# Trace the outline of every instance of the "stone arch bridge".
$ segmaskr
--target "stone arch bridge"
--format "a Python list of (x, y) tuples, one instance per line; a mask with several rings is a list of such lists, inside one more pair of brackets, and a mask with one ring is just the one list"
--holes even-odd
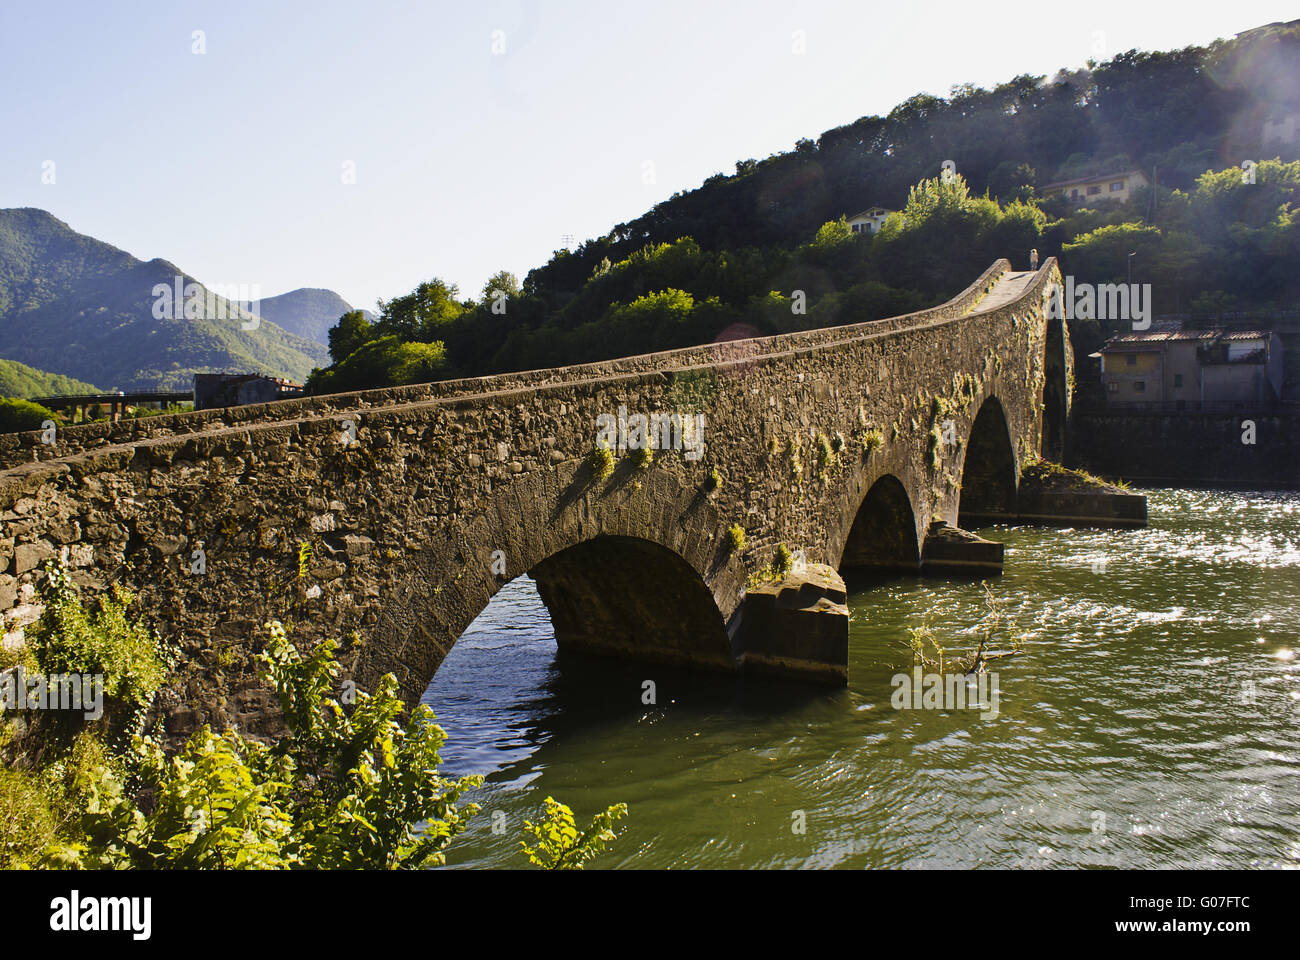
[[(363, 688), (392, 670), (409, 702), (417, 701), (451, 646), (504, 582), (530, 572), (549, 609), (560, 647), (728, 671), (752, 670), (843, 684), (847, 660), (847, 612), (839, 568), (1001, 569), (1001, 546), (962, 535), (955, 526), (1017, 517), (1021, 465), (1039, 455), (1061, 458), (1073, 362), (1063, 321), (1049, 318), (1045, 302), (1061, 279), (1054, 259), (1033, 272), (1015, 272), (1001, 259), (954, 299), (930, 310), (880, 321), (691, 348), (594, 364), (62, 429), (53, 440), (36, 432), (0, 437), (0, 605), (12, 642), (36, 609), (34, 589), (43, 561), (65, 550), (77, 581), (94, 590), (119, 581), (137, 593), (140, 612), (184, 653), (159, 706), (173, 735), (206, 721), (254, 732), (276, 730), (276, 706), (253, 668), (265, 620), (283, 619), (299, 639), (344, 638), (343, 661)], [(608, 476), (592, 452), (600, 425), (621, 416), (636, 432), (636, 414), (668, 416), (668, 441), (649, 464), (616, 448)], [(781, 547), (807, 558), (786, 576), (771, 572)], [(744, 530), (743, 547), (728, 535), (733, 525)]]

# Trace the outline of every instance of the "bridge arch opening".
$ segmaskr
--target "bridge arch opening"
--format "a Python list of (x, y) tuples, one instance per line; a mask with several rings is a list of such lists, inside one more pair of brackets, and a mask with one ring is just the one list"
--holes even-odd
[(731, 670), (736, 666), (726, 625), (709, 588), (694, 568), (676, 553), (656, 543), (631, 537), (601, 535), (559, 551), (534, 566), (529, 572), (550, 615), (558, 649), (639, 660)]
[(1045, 349), (1045, 377), (1043, 401), (1044, 405), (1040, 449), (1043, 458), (1059, 462), (1064, 461), (1064, 453), (1068, 404), (1068, 392), (1065, 335), (1065, 323), (1063, 318), (1050, 316), (1054, 311), (1049, 311)]
[[(561, 549), (536, 562), (510, 582), (539, 597), (546, 613), (542, 618), (536, 604), (520, 625), (537, 635), (540, 618), (540, 635), (552, 634), (557, 651), (734, 672), (738, 665), (723, 615), (702, 575), (679, 554), (657, 543), (631, 536), (599, 535)], [(450, 589), (426, 589), (424, 585), (436, 581), (419, 579), (413, 590), (393, 606), (383, 632), (397, 640), (391, 646), (380, 641), (373, 645), (374, 660), (364, 665), (370, 674), (396, 670), (408, 696), (418, 696), (435, 677), (445, 658), (470, 629), (489, 619), (504, 633), (512, 630), (516, 621), (510, 600), (516, 592), (499, 583), (489, 592), (469, 581), (453, 581)]]
[[(419, 700), (433, 708), (450, 739), (442, 751), (444, 761), (461, 772), (487, 773), (531, 758), (554, 733), (576, 729), (589, 721), (622, 717), (642, 703), (645, 679), (726, 699), (736, 663), (722, 616), (701, 576), (678, 554), (656, 543), (629, 537), (601, 535), (556, 552), (501, 586), (435, 664)], [(649, 671), (646, 662), (663, 666)], [(719, 668), (693, 671), (682, 667)]]
[(968, 442), (964, 461), (959, 506), (959, 526), (966, 529), (998, 523), (1014, 522), (1017, 515), (1017, 467), (1008, 424), (1003, 407), (996, 397), (988, 397), (982, 404), (973, 424)]
[(870, 488), (858, 510), (844, 547), (839, 566), (841, 570), (916, 571), (920, 563), (920, 551), (917, 539), (915, 514), (905, 486), (896, 476), (886, 474), (877, 479)]

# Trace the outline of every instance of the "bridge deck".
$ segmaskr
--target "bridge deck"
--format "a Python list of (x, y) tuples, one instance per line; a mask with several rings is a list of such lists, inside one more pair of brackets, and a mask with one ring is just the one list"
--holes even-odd
[(981, 313), (996, 309), (1023, 296), (1037, 275), (1037, 271), (1025, 271), (1004, 273), (991, 292), (979, 302), (977, 309), (972, 312)]

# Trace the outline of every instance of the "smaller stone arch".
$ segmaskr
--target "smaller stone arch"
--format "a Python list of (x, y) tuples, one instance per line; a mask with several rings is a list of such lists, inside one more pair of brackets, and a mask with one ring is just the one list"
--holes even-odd
[(601, 535), (574, 545), (548, 557), (529, 571), (551, 616), (558, 646), (563, 650), (732, 671), (736, 666), (725, 624), (707, 584), (683, 558), (659, 544), (631, 537)]
[(957, 524), (964, 529), (1016, 521), (1017, 516), (1017, 493), (1019, 473), (1007, 418), (1001, 403), (996, 396), (989, 396), (983, 402), (973, 423), (965, 449)]
[(1066, 442), (1069, 399), (1068, 375), (1070, 360), (1067, 353), (1065, 323), (1062, 317), (1053, 315), (1058, 311), (1048, 311), (1046, 322), (1042, 428), (1040, 442), (1040, 450), (1043, 457), (1059, 462), (1063, 460)]
[(917, 539), (917, 522), (913, 506), (904, 484), (892, 474), (885, 474), (875, 480), (860, 505), (842, 551), (839, 566), (840, 570), (917, 571), (920, 564), (920, 545)]

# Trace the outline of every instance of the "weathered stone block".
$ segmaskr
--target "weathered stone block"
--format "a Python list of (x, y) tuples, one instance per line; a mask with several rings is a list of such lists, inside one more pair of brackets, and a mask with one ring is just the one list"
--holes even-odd
[(808, 564), (804, 570), (790, 573), (782, 580), (755, 586), (747, 592), (735, 638), (746, 671), (791, 679), (838, 685), (847, 685), (847, 661), (849, 612), (846, 604), (847, 594), (843, 580), (833, 568), (820, 564)]
[(14, 550), (14, 561), (15, 573), (19, 575), (37, 568), (41, 563), (55, 555), (55, 551), (52, 545), (44, 541), (38, 541), (34, 543), (18, 544)]
[(347, 535), (343, 538), (346, 552), (349, 557), (356, 557), (368, 555), (373, 551), (375, 545), (373, 540), (369, 537), (358, 535)]
[(1002, 543), (984, 539), (972, 533), (949, 525), (943, 521), (934, 521), (928, 530), (921, 557), (921, 573), (927, 575), (967, 575), (980, 576), (1001, 574), (1003, 570), (1004, 547)]

